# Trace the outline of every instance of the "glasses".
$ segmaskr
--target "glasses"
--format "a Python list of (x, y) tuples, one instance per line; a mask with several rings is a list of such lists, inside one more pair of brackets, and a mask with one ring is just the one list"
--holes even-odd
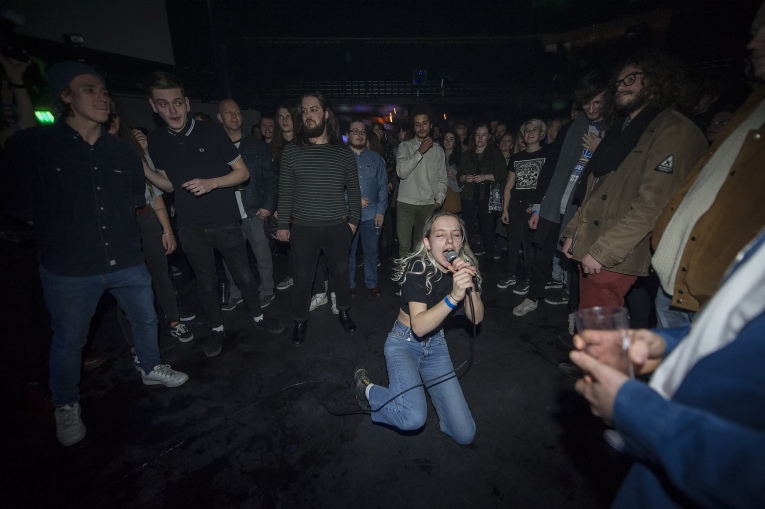
[(614, 88), (616, 88), (620, 85), (627, 87), (632, 86), (636, 80), (638, 75), (643, 75), (643, 72), (634, 72), (627, 75), (621, 80), (616, 79), (613, 83)]
[(367, 134), (365, 130), (361, 130), (353, 129), (355, 130), (350, 130), (349, 133), (354, 135), (359, 136), (365, 137)]

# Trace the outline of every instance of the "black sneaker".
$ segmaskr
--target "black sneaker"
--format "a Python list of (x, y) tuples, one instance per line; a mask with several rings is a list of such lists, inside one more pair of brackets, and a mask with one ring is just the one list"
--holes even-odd
[(221, 310), (224, 311), (231, 311), (236, 308), (239, 304), (243, 302), (243, 300), (240, 296), (239, 298), (229, 297), (228, 303), (221, 305)]
[(545, 284), (545, 289), (560, 289), (564, 287), (564, 283), (561, 281), (552, 278)]
[(270, 295), (264, 295), (260, 296), (260, 304), (261, 308), (269, 307), (268, 306), (273, 299), (274, 301), (275, 296), (276, 295), (272, 294)]
[(551, 305), (561, 305), (568, 304), (569, 300), (569, 293), (564, 289), (552, 296), (544, 299), (545, 302)]
[(218, 331), (212, 330), (207, 342), (204, 348), (204, 352), (207, 357), (214, 357), (220, 354), (222, 350), (223, 339), (225, 338), (225, 331)]
[(358, 368), (354, 374), (354, 386), (357, 403), (362, 410), (366, 411), (370, 411), (371, 409), (369, 402), (366, 396), (366, 387), (372, 384), (367, 372), (364, 368)]
[(175, 337), (181, 342), (185, 343), (190, 341), (194, 339), (193, 333), (187, 329), (185, 325), (181, 323), (177, 323), (176, 325), (171, 327), (170, 332), (171, 336)]
[(526, 280), (515, 288), (512, 292), (519, 295), (525, 295), (529, 292), (530, 286), (530, 284), (528, 280)]
[(516, 285), (516, 279), (514, 275), (508, 275), (500, 280), (497, 284), (497, 287), (503, 289)]
[(179, 320), (182, 322), (188, 322), (194, 320), (196, 317), (195, 313), (190, 311), (186, 311), (180, 310), (179, 313)]
[(285, 329), (283, 324), (276, 319), (263, 315), (261, 315), (261, 320), (254, 320), (254, 326), (262, 329), (272, 334), (281, 334)]

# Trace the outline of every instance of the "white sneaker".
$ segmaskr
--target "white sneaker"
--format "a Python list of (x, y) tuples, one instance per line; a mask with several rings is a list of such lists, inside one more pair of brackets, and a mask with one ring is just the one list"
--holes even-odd
[(331, 292), (331, 296), (330, 294), (332, 304), (331, 305), (331, 312), (336, 315), (340, 314), (339, 313), (336, 302), (336, 296), (335, 292)]
[(275, 287), (279, 290), (285, 290), (293, 285), (294, 281), (292, 277), (291, 276), (287, 276)]
[(527, 298), (520, 304), (513, 309), (513, 314), (516, 316), (524, 316), (530, 312), (536, 310), (538, 306), (538, 302)]
[(68, 405), (61, 407), (55, 409), (56, 431), (56, 437), (63, 446), (67, 447), (75, 444), (82, 440), (86, 434), (86, 429), (80, 417), (81, 412), (79, 402), (72, 405)]
[(176, 387), (181, 385), (186, 382), (189, 378), (187, 374), (174, 370), (168, 365), (157, 365), (151, 372), (147, 373), (143, 372), (141, 374), (144, 385), (164, 385), (167, 387)]
[(574, 335), (575, 333), (575, 313), (570, 313), (568, 317), (568, 328), (569, 334)]
[(316, 294), (312, 296), (309, 309), (309, 312), (314, 310), (320, 306), (324, 305), (328, 303), (327, 294), (325, 293), (319, 293), (321, 294)]

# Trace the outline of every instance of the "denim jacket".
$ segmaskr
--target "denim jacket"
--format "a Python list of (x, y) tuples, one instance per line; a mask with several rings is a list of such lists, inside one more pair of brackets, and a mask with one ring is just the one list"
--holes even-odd
[(241, 192), (243, 204), (248, 217), (253, 217), (261, 207), (272, 212), (276, 209), (278, 191), (278, 176), (276, 170), (276, 164), (273, 160), (269, 146), (265, 142), (246, 135), (241, 141), (239, 148), (242, 157), (249, 172), (249, 178)]

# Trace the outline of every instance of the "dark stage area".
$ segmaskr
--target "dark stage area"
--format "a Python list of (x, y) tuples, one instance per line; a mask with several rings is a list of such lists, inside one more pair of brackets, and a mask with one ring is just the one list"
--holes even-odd
[[(603, 427), (573, 389), (574, 381), (559, 372), (556, 364), (566, 359), (569, 342), (566, 307), (540, 303), (539, 310), (519, 319), (510, 312), (524, 297), (496, 287), (499, 272), (485, 277), (486, 318), (474, 340), (468, 322), (458, 316), (448, 322), (447, 338), (455, 367), (460, 366), (461, 385), (478, 427), (474, 444), (463, 448), (441, 433), (432, 405), (425, 428), (408, 436), (374, 424), (356, 405), (351, 384), (355, 367), (366, 367), (374, 383), (388, 383), (382, 346), (397, 314), (398, 301), (386, 261), (380, 269), (383, 297), (374, 298), (360, 286), (350, 312), (359, 329), (346, 335), (327, 304), (311, 312), (306, 343), (295, 349), (290, 341), (289, 291), (280, 292), (267, 311), (283, 321), (288, 329), (278, 337), (255, 330), (243, 304), (224, 315), (228, 336), (221, 356), (209, 359), (202, 352), (208, 331), (196, 299), (196, 288), (186, 274), (175, 278), (182, 302), (191, 303), (198, 316), (190, 325), (197, 339), (185, 344), (171, 338), (164, 323), (160, 332), (161, 359), (191, 376), (183, 386), (174, 389), (143, 386), (116, 321), (116, 306), (108, 304), (96, 329), (92, 349), (107, 354), (108, 363), (82, 376), (81, 405), (88, 436), (80, 443), (67, 449), (57, 443), (52, 409), (44, 403), (47, 388), (24, 387), (8, 377), (17, 370), (4, 367), (4, 499), (4, 506), (41, 508), (168, 507), (338, 508), (343, 507), (463, 507), (588, 508), (608, 506), (629, 462), (602, 440)], [(6, 296), (23, 273), (5, 264)], [(16, 334), (4, 337), (6, 354), (23, 350), (8, 343), (20, 340)], [(285, 257), (275, 258), (277, 281), (285, 274)], [(5, 355), (5, 366), (14, 362)]]

